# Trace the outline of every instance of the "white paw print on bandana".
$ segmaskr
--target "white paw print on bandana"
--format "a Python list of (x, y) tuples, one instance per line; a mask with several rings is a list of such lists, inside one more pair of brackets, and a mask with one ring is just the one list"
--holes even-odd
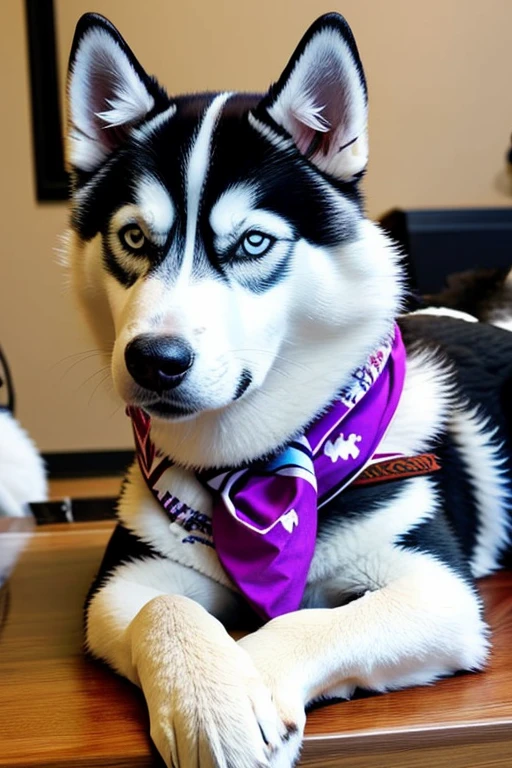
[(297, 513), (294, 509), (291, 509), (280, 518), (280, 521), (282, 525), (288, 533), (292, 533), (294, 527), (298, 525), (299, 521)]
[(337, 462), (339, 459), (348, 460), (349, 458), (356, 459), (360, 453), (360, 448), (355, 444), (361, 442), (362, 436), (351, 433), (345, 440), (345, 438), (342, 432), (334, 443), (330, 440), (327, 441), (324, 448), (324, 454), (330, 458), (333, 463)]

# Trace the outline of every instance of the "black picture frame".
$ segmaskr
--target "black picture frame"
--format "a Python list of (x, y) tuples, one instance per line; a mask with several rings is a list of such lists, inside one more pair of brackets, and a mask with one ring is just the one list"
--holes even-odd
[(36, 197), (38, 201), (63, 201), (69, 197), (69, 180), (64, 164), (63, 140), (61, 126), (61, 114), (57, 60), (54, 6), (53, 0), (25, 0), (25, 5), (30, 81), (35, 184)]

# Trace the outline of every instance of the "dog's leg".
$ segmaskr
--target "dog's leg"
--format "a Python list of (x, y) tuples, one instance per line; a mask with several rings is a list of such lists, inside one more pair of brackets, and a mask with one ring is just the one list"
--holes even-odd
[(201, 605), (183, 593), (198, 594), (204, 605), (220, 614), (229, 609), (230, 590), (169, 560), (149, 559), (119, 566), (91, 600), (88, 612), (87, 637), (89, 649), (142, 689), (148, 705), (152, 738), (167, 765), (176, 768), (260, 768), (269, 765), (269, 755), (278, 753), (287, 736), (287, 725), (279, 719), (269, 693), (249, 656), (228, 634), (220, 622)]
[[(318, 558), (312, 569), (324, 579), (310, 585), (305, 604), (337, 607), (308, 608), (276, 618), (255, 633), (238, 642), (251, 656), (272, 694), (281, 717), (321, 697), (350, 697), (356, 687), (380, 691), (433, 682), (436, 678), (461, 670), (479, 669), (484, 665), (488, 651), (487, 628), (481, 616), (481, 603), (468, 575), (461, 570), (460, 549), (450, 547), (451, 530), (437, 506), (434, 486), (424, 477), (405, 483), (403, 490), (386, 505), (382, 504), (372, 513), (355, 514), (331, 528), (329, 538), (319, 545)], [(321, 568), (332, 568), (326, 579)], [(341, 606), (350, 596), (355, 599)]]
[(155, 599), (145, 606), (130, 626), (132, 659), (149, 707), (152, 738), (167, 763), (182, 768), (197, 766), (204, 768), (261, 768), (268, 765), (271, 754), (278, 752), (287, 735), (286, 725), (278, 717), (269, 692), (248, 655), (228, 635), (222, 625), (198, 604), (185, 597), (167, 596)]
[[(332, 609), (306, 609), (276, 618), (255, 633), (238, 642), (251, 656), (272, 694), (280, 716), (290, 720), (298, 709), (319, 698), (349, 698), (356, 687), (379, 691), (429, 683), (441, 676), (460, 670), (481, 669), (487, 656), (486, 628), (480, 616), (479, 601), (471, 589), (442, 565), (415, 555), (418, 563), (404, 564), (403, 574), (382, 588), (368, 593), (345, 606)], [(300, 725), (294, 740), (300, 740)]]
[(255, 633), (238, 641), (252, 657), (270, 688), (279, 697), (289, 691), (294, 695), (300, 695), (304, 705), (320, 697), (349, 697), (356, 687), (382, 691), (418, 684), (427, 684), (439, 677), (460, 670), (480, 669), (486, 661), (487, 652), (486, 626), (481, 618), (479, 601), (473, 590), (441, 564), (418, 555), (412, 555), (418, 562), (404, 569), (403, 575), (380, 589), (369, 592), (345, 606), (333, 609), (306, 609), (276, 618)]
[[(230, 625), (247, 610), (240, 595), (210, 575), (221, 571), (220, 564), (215, 565), (214, 551), (198, 543), (181, 543), (187, 532), (177, 524), (170, 525), (168, 517), (152, 497), (135, 464), (131, 470), (121, 499), (119, 512), (121, 521), (109, 544), (87, 608), (87, 644), (90, 651), (142, 688), (148, 705), (152, 737), (167, 765), (177, 768), (254, 768), (267, 765), (270, 753), (279, 751), (287, 733), (286, 725), (279, 720), (269, 693), (249, 657), (226, 632), (221, 622)], [(192, 505), (204, 509), (205, 493), (194, 477), (176, 469), (173, 478), (173, 488)], [(198, 567), (209, 568), (209, 576), (181, 562), (180, 558), (192, 558), (191, 549)]]

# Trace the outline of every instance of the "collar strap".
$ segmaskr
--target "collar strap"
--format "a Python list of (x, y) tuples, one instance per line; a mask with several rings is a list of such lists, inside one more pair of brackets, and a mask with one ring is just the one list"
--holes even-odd
[(411, 457), (403, 457), (393, 458), (372, 464), (365, 469), (352, 483), (353, 486), (361, 486), (374, 485), (383, 482), (404, 479), (431, 474), (442, 469), (435, 454), (431, 453), (424, 453)]

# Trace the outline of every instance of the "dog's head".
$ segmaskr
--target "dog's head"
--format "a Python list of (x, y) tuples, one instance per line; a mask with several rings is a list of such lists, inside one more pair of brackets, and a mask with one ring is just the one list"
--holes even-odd
[[(285, 430), (294, 431), (326, 403), (345, 376), (389, 330), (399, 301), (396, 259), (363, 214), (358, 183), (367, 165), (367, 92), (363, 71), (352, 33), (342, 17), (332, 14), (320, 18), (306, 33), (277, 83), (264, 96), (226, 93), (171, 97), (143, 69), (115, 28), (101, 16), (87, 15), (78, 22), (69, 68), (67, 160), (73, 181), (70, 251), (75, 286), (103, 348), (111, 355), (115, 387), (125, 402), (143, 407), (158, 423), (197, 419), (209, 414), (240, 413), (242, 401), (255, 416), (264, 409), (277, 409)], [(279, 437), (277, 433), (268, 436), (269, 446)]]

